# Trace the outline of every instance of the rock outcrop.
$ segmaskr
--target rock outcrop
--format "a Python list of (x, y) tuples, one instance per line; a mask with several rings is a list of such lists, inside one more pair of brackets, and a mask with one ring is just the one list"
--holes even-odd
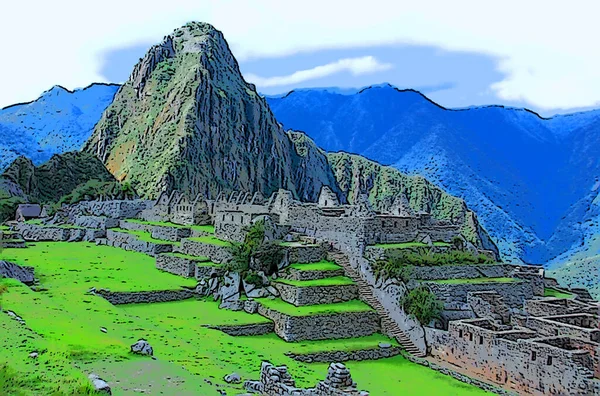
[(4, 277), (8, 278), (12, 278), (20, 281), (25, 284), (29, 285), (33, 284), (35, 280), (34, 275), (34, 271), (32, 267), (22, 267), (18, 265), (11, 262), (4, 261), (0, 261), (0, 278)]

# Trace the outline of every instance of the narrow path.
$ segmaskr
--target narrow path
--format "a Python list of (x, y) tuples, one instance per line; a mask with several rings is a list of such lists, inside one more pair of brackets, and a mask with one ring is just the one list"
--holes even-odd
[(381, 320), (382, 332), (387, 335), (391, 336), (409, 353), (417, 357), (425, 357), (425, 354), (420, 351), (389, 315), (384, 307), (374, 295), (371, 287), (351, 266), (347, 255), (338, 250), (328, 253), (328, 259), (340, 265), (345, 271), (347, 276), (353, 280), (358, 286), (360, 299), (373, 308), (378, 314)]

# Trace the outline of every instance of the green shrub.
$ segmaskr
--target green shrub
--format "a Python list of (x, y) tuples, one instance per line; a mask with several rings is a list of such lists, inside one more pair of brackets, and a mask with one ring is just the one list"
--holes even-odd
[(258, 273), (252, 272), (247, 272), (244, 278), (245, 282), (259, 287), (263, 285), (262, 277), (257, 274)]
[(472, 252), (457, 250), (453, 250), (441, 253), (435, 253), (432, 249), (426, 248), (419, 248), (415, 250), (410, 250), (406, 249), (390, 252), (389, 260), (399, 266), (403, 265), (420, 266), (435, 266), (446, 265), (469, 264), (490, 264), (495, 261), (483, 254), (474, 255)]
[(373, 263), (372, 267), (377, 280), (384, 279), (384, 280), (391, 279), (398, 279), (406, 283), (410, 278), (413, 272), (411, 266), (403, 265), (391, 259), (385, 260), (378, 260)]
[(411, 290), (400, 299), (400, 304), (407, 313), (415, 318), (423, 325), (427, 325), (434, 319), (439, 317), (443, 309), (443, 305), (435, 295), (424, 285), (421, 285)]
[(9, 196), (5, 191), (0, 191), (0, 223), (10, 220), (14, 220), (16, 210), (19, 204), (26, 203), (23, 199), (19, 197)]
[(243, 243), (232, 243), (229, 248), (232, 258), (230, 262), (225, 265), (225, 270), (241, 273), (250, 270), (257, 271), (262, 271), (268, 275), (276, 272), (278, 265), (283, 258), (284, 252), (278, 241), (265, 241), (265, 230), (263, 221), (258, 221), (249, 227)]

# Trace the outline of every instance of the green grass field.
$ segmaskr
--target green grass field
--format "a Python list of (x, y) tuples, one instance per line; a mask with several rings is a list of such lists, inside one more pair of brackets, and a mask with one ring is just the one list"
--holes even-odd
[(277, 282), (299, 287), (306, 287), (329, 286), (334, 286), (351, 285), (355, 283), (350, 278), (343, 276), (336, 276), (336, 277), (314, 280), (301, 281), (282, 279), (278, 279)]
[(295, 263), (290, 265), (289, 268), (301, 271), (328, 271), (339, 270), (341, 267), (333, 262), (325, 260), (314, 263)]
[(544, 291), (544, 297), (565, 298), (571, 298), (574, 296), (570, 293), (568, 293), (557, 290), (553, 288), (545, 288)]
[(493, 283), (509, 283), (520, 282), (519, 279), (503, 277), (497, 278), (483, 278), (461, 279), (453, 279), (441, 280), (425, 281), (430, 282), (441, 284), (470, 284)]
[[(380, 342), (391, 342), (385, 336), (377, 335), (355, 339), (286, 343), (274, 334), (251, 337), (232, 337), (202, 325), (263, 323), (266, 319), (258, 315), (221, 310), (213, 299), (123, 306), (113, 306), (101, 297), (85, 294), (90, 287), (104, 287), (113, 290), (160, 290), (192, 285), (196, 282), (156, 270), (153, 258), (139, 253), (86, 243), (36, 243), (25, 249), (6, 249), (0, 254), (0, 258), (35, 267), (45, 291), (37, 292), (15, 281), (7, 280), (8, 291), (2, 295), (2, 309), (14, 311), (26, 321), (27, 326), (21, 325), (4, 314), (0, 315), (0, 388), (12, 395), (67, 395), (88, 393), (86, 375), (95, 372), (113, 384), (113, 395), (163, 394), (168, 395), (216, 395), (216, 388), (205, 381), (222, 385), (229, 396), (244, 393), (241, 385), (227, 385), (222, 377), (236, 371), (245, 379), (258, 379), (261, 359), (286, 365), (300, 387), (313, 386), (326, 375), (328, 364), (302, 364), (284, 356), (288, 352), (303, 353), (324, 350), (373, 348)], [(483, 395), (483, 391), (396, 356), (388, 359), (347, 363), (360, 389), (367, 389), (374, 395)], [(129, 354), (129, 346), (141, 337), (146, 339), (153, 345), (157, 361)], [(332, 304), (343, 310), (368, 309), (363, 303), (355, 301), (342, 304)], [(41, 356), (36, 360), (30, 359), (27, 354), (37, 350)], [(268, 304), (282, 304), (276, 300), (266, 300)], [(326, 305), (319, 310), (332, 311)], [(108, 332), (99, 331), (104, 326)]]

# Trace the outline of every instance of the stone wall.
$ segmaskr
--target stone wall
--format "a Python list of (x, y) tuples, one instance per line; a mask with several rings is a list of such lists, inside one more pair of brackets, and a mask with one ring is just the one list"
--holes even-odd
[(280, 282), (274, 282), (273, 285), (279, 291), (282, 300), (297, 306), (325, 304), (344, 302), (358, 298), (358, 286), (353, 284), (348, 285), (313, 286), (309, 287), (299, 287)]
[(106, 231), (102, 230), (78, 228), (69, 228), (54, 226), (50, 226), (26, 223), (19, 223), (17, 227), (24, 240), (29, 241), (52, 241), (56, 242), (63, 241), (75, 242), (82, 241), (93, 241), (98, 238), (102, 238), (106, 235)]
[(184, 289), (178, 290), (145, 291), (133, 292), (113, 292), (101, 290), (95, 292), (96, 294), (104, 298), (114, 305), (144, 303), (154, 303), (185, 300), (194, 296), (194, 292)]
[(156, 268), (160, 270), (165, 271), (177, 275), (185, 277), (195, 277), (197, 261), (192, 260), (171, 255), (168, 253), (156, 256)]
[(411, 277), (415, 279), (424, 280), (462, 279), (469, 279), (482, 277), (493, 278), (508, 277), (512, 270), (513, 265), (503, 264), (482, 264), (480, 265), (448, 265), (438, 266), (416, 267), (412, 267), (411, 272)]
[(238, 325), (234, 325), (206, 326), (209, 328), (221, 331), (229, 335), (234, 336), (253, 336), (269, 334), (274, 331), (274, 323), (270, 322), (265, 323)]
[(189, 238), (191, 235), (191, 229), (189, 228), (178, 227), (160, 226), (153, 226), (151, 229), (151, 234), (152, 238), (169, 241), (177, 242), (184, 238)]
[(319, 362), (323, 363), (353, 361), (376, 360), (396, 356), (400, 354), (402, 349), (398, 347), (394, 347), (382, 348), (376, 348), (348, 351), (325, 351), (302, 354), (298, 354), (291, 352), (285, 355), (297, 361), (305, 363), (312, 363)]
[(444, 302), (466, 302), (468, 293), (472, 292), (487, 291), (494, 291), (503, 297), (505, 304), (510, 307), (522, 308), (526, 299), (530, 299), (534, 296), (532, 283), (525, 281), (514, 281), (516, 282), (498, 283), (487, 282), (483, 283), (471, 283), (451, 284), (431, 282), (424, 282), (438, 298)]
[(272, 320), (275, 324), (275, 332), (286, 341), (290, 342), (308, 340), (317, 340), (350, 338), (366, 336), (376, 333), (380, 330), (379, 319), (376, 313), (372, 311), (360, 312), (347, 312), (331, 314), (325, 314), (309, 316), (291, 316), (268, 308), (259, 303), (259, 314)]
[(136, 235), (130, 234), (125, 232), (121, 232), (113, 230), (107, 230), (106, 241), (106, 245), (120, 248), (124, 250), (135, 251), (153, 256), (156, 256), (162, 253), (168, 253), (172, 251), (174, 245), (168, 244), (160, 244), (152, 242), (144, 241), (139, 240)]
[(598, 314), (598, 307), (593, 305), (578, 301), (569, 299), (549, 298), (545, 298), (543, 299), (527, 300), (525, 308), (528, 313), (533, 316), (540, 316), (538, 317), (549, 316), (564, 315), (574, 313), (585, 313)]
[(432, 355), (466, 370), (473, 375), (482, 377), (497, 384), (520, 393), (548, 394), (589, 395), (591, 390), (590, 380), (593, 376), (594, 365), (588, 351), (562, 349), (548, 344), (546, 339), (536, 338), (536, 333), (523, 329), (515, 329), (503, 331), (494, 331), (474, 325), (475, 321), (452, 322), (448, 332), (442, 336), (433, 334), (443, 332), (439, 330), (435, 331), (428, 330), (428, 338)]
[(213, 263), (225, 263), (231, 260), (231, 254), (226, 246), (210, 244), (187, 239), (183, 239), (179, 247), (174, 250), (177, 252), (182, 253), (187, 255), (208, 257)]
[(314, 280), (318, 280), (323, 279), (340, 276), (344, 276), (346, 274), (342, 268), (334, 270), (325, 271), (317, 270), (299, 270), (292, 268), (287, 267), (284, 271), (280, 272), (281, 277), (285, 279), (300, 281)]
[(141, 231), (150, 233), (153, 229), (153, 225), (131, 221), (126, 220), (122, 220), (119, 222), (119, 226), (121, 229), (135, 231)]
[(100, 216), (77, 216), (74, 221), (74, 225), (79, 227), (95, 229), (103, 229), (114, 228), (119, 226), (119, 221), (118, 219)]
[[(595, 342), (600, 342), (600, 329), (598, 326), (598, 319), (590, 314), (579, 314), (575, 315), (569, 315), (554, 317), (539, 318), (533, 317), (528, 317), (526, 321), (526, 327), (535, 331), (541, 336), (551, 337), (554, 336), (568, 336), (575, 337)], [(573, 323), (563, 323), (559, 321), (564, 320), (570, 318), (579, 318), (580, 320)]]
[(119, 219), (134, 218), (145, 209), (151, 206), (154, 202), (145, 200), (115, 200), (111, 201), (83, 201), (71, 206), (68, 211), (76, 217), (84, 215), (90, 216), (105, 217)]
[(291, 263), (312, 263), (321, 261), (325, 259), (327, 254), (326, 250), (323, 245), (316, 244), (314, 245), (300, 245), (286, 246), (285, 248), (288, 253), (289, 261)]

